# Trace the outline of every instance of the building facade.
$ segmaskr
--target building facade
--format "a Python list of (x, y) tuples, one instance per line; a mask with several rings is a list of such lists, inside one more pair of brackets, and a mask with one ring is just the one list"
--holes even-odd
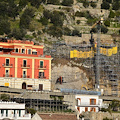
[(2, 102), (1, 100), (0, 105), (0, 120), (6, 119), (15, 120), (31, 120), (31, 114), (25, 114), (25, 104), (20, 104), (13, 102)]
[(5, 86), (13, 88), (28, 89), (48, 90), (52, 89), (51, 88), (51, 60), (52, 60), (51, 56), (43, 55), (43, 50), (44, 46), (40, 45), (34, 45), (34, 42), (32, 41), (11, 40), (9, 40), (3, 39), (1, 40), (0, 41), (0, 71), (1, 69), (0, 76), (0, 86)]
[(77, 105), (75, 107), (77, 111), (81, 114), (83, 112), (87, 112), (87, 111), (91, 112), (92, 111), (97, 112), (100, 110), (98, 109), (102, 107), (102, 100), (101, 98), (100, 100), (98, 95), (88, 95), (82, 94), (84, 95), (80, 94), (82, 95), (76, 95), (75, 98), (77, 101)]

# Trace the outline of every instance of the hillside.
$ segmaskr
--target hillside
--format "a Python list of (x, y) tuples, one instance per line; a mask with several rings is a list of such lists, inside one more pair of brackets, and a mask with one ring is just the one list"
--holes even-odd
[[(102, 17), (104, 18), (103, 24), (101, 26), (101, 44), (111, 44), (116, 43), (116, 44), (120, 42), (120, 0), (62, 0), (0, 0), (0, 37), (6, 37), (12, 39), (31, 40), (35, 42), (35, 44), (42, 44), (45, 46), (44, 53), (52, 55), (53, 59), (52, 70), (53, 88), (58, 88), (62, 85), (55, 84), (58, 77), (60, 76), (64, 77), (64, 82), (63, 87), (67, 87), (80, 89), (82, 85), (88, 85), (91, 79), (88, 73), (88, 70), (84, 64), (86, 60), (78, 61), (82, 63), (75, 62), (69, 59), (69, 53), (72, 45), (79, 45), (77, 44), (89, 45), (89, 40), (91, 36), (90, 34), (91, 26)], [(96, 42), (97, 36), (97, 29), (93, 28), (93, 36)], [(66, 47), (65, 45), (61, 46), (59, 44), (64, 43), (68, 46)], [(68, 57), (64, 58), (66, 54)], [(61, 61), (57, 59), (60, 57)], [(58, 46), (55, 46), (58, 42)], [(66, 61), (64, 65), (63, 61)], [(57, 60), (57, 65), (55, 64)], [(58, 61), (60, 62), (58, 65)], [(81, 68), (81, 64), (83, 65)], [(89, 87), (91, 88), (91, 84)]]

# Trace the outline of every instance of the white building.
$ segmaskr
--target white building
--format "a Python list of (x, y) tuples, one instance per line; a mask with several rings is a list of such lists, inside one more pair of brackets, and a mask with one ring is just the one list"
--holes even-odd
[(80, 94), (82, 95), (78, 94), (75, 96), (75, 98), (77, 101), (77, 105), (74, 107), (78, 110), (76, 111), (79, 111), (80, 115), (82, 112), (92, 111), (97, 112), (100, 110), (98, 109), (102, 107), (102, 100), (101, 98), (100, 100), (98, 95), (92, 95)]
[(25, 114), (25, 104), (21, 104), (14, 102), (6, 102), (0, 101), (0, 120), (6, 119), (15, 120), (31, 120), (31, 114)]

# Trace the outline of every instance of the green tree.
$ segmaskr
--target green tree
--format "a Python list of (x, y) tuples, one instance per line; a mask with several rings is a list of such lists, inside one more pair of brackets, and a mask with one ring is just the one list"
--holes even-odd
[(42, 2), (42, 0), (30, 0), (29, 3), (30, 1), (31, 5), (37, 8), (39, 8), (39, 7)]
[(3, 2), (0, 2), (0, 16), (6, 16), (7, 14), (7, 7), (8, 7), (7, 3)]
[(13, 37), (17, 39), (18, 40), (22, 40), (26, 33), (24, 29), (14, 28), (9, 36), (9, 37)]
[(60, 4), (60, 0), (47, 0), (47, 3), (50, 4), (59, 5)]
[(112, 5), (112, 9), (115, 10), (119, 10), (120, 8), (120, 4), (117, 0), (117, 2), (114, 2)]
[(14, 20), (17, 15), (19, 15), (18, 8), (18, 7), (14, 2), (14, 0), (10, 0), (11, 2), (10, 1), (7, 9), (8, 15), (8, 16), (14, 18)]
[(104, 23), (104, 24), (106, 27), (110, 27), (110, 21), (109, 20), (105, 20)]
[(90, 3), (91, 7), (96, 8), (97, 6), (97, 4), (93, 2)]
[(63, 29), (59, 26), (51, 26), (50, 28), (49, 26), (47, 33), (55, 37), (62, 37), (63, 33), (62, 31)]
[(19, 8), (21, 9), (25, 7), (28, 3), (28, 1), (26, 0), (20, 0), (19, 3)]
[(74, 1), (72, 0), (63, 0), (62, 3), (62, 5), (67, 6), (71, 6), (72, 5)]
[(89, 5), (89, 2), (88, 1), (84, 1), (83, 4), (83, 5), (86, 9)]
[(114, 18), (115, 17), (115, 13), (111, 10), (110, 11), (109, 18)]
[(43, 25), (47, 25), (48, 24), (48, 20), (44, 17), (42, 17), (41, 16), (40, 21), (42, 24)]
[(52, 13), (48, 10), (45, 9), (43, 12), (43, 14), (46, 19), (50, 19), (52, 15)]
[(34, 110), (36, 109), (30, 108), (26, 110), (28, 111), (27, 112), (31, 113), (32, 116), (34, 114), (38, 111)]
[(7, 18), (0, 17), (0, 35), (3, 35), (5, 32), (5, 34), (9, 34), (11, 30), (10, 27), (10, 23), (7, 19)]
[(116, 99), (112, 100), (109, 106), (109, 108), (113, 110), (114, 111), (118, 111), (118, 110), (120, 106), (120, 101), (118, 100), (114, 100)]
[(62, 26), (63, 25), (64, 17), (64, 13), (63, 12), (53, 11), (51, 18), (51, 23), (52, 23), (56, 26)]
[(103, 2), (101, 5), (101, 9), (109, 9), (110, 7), (109, 3), (107, 2)]
[(105, 34), (108, 32), (108, 28), (102, 25), (101, 28), (101, 32)]
[(25, 9), (25, 10), (20, 19), (20, 28), (27, 29), (29, 29), (29, 26), (31, 21), (34, 16), (34, 14), (35, 10), (32, 8), (29, 8)]

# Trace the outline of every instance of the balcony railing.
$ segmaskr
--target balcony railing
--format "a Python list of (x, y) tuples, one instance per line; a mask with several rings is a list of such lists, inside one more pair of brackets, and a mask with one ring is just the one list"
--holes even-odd
[(46, 66), (38, 66), (38, 69), (46, 69)]
[(4, 62), (3, 66), (6, 67), (12, 67), (14, 65), (12, 64), (7, 63), (5, 64)]
[(21, 74), (21, 78), (30, 78), (30, 76), (22, 75)]
[(12, 75), (7, 74), (3, 74), (3, 77), (12, 77)]
[(39, 79), (46, 79), (46, 77), (44, 76), (38, 76)]
[(30, 68), (30, 65), (22, 64), (24, 65), (21, 65), (22, 68)]

